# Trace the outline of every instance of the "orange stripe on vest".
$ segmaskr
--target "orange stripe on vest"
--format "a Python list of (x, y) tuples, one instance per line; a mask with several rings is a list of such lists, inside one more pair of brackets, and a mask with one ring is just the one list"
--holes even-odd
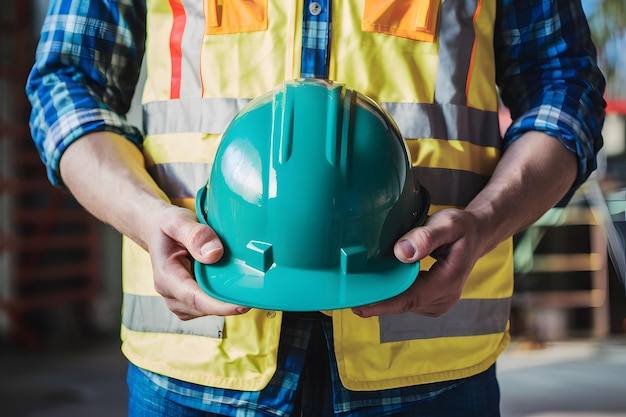
[(171, 69), (172, 73), (171, 78), (170, 99), (176, 99), (180, 98), (181, 77), (182, 67), (182, 48), (181, 46), (183, 34), (186, 22), (186, 16), (184, 8), (180, 0), (169, 0), (169, 4), (172, 10), (174, 19), (172, 29), (170, 36), (171, 64)]

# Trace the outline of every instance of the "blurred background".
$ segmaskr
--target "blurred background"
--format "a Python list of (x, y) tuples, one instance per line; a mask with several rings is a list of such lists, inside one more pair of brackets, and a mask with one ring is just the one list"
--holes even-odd
[[(125, 362), (119, 350), (119, 329), (121, 304), (120, 259), (121, 238), (115, 231), (92, 218), (65, 191), (50, 186), (28, 131), (29, 104), (24, 93), (24, 84), (34, 58), (34, 52), (47, 0), (3, 0), (0, 18), (0, 416), (121, 416), (126, 414)], [(600, 167), (567, 207), (551, 210), (534, 225), (515, 237), (516, 290), (511, 318), (513, 343), (500, 361), (498, 370), (501, 381), (504, 417), (626, 416), (626, 25), (626, 0), (583, 0), (598, 50), (598, 58), (609, 83), (606, 95), (608, 105)], [(140, 126), (140, 113), (136, 104), (128, 117)], [(506, 109), (502, 109), (502, 128), (509, 122)]]

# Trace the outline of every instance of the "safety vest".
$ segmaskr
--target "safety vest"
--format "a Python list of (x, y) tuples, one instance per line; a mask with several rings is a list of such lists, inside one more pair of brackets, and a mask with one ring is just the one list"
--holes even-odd
[[(408, 2), (380, 2), (376, 0), (333, 0), (329, 77), (375, 99), (389, 111), (406, 139), (418, 179), (431, 193), (433, 211), (449, 207), (463, 208), (487, 182), (500, 157), (493, 43), (495, 0), (428, 0)], [(147, 76), (143, 97), (145, 142), (143, 147), (148, 170), (174, 203), (193, 210), (195, 194), (207, 181), (220, 136), (236, 112), (249, 101), (285, 81), (300, 77), (304, 0), (149, 0), (147, 16)], [(375, 390), (468, 377), (489, 368), (509, 343), (508, 322), (513, 277), (511, 240), (507, 240), (478, 262), (467, 281), (460, 300), (449, 312), (436, 319), (409, 313), (363, 320), (348, 310), (331, 311), (339, 374), (346, 389)], [(243, 390), (259, 390), (265, 386), (275, 372), (282, 313), (255, 309), (239, 317), (205, 317), (185, 322), (178, 320), (167, 308), (162, 298), (155, 292), (148, 254), (127, 238), (124, 243), (124, 302), (122, 332), (124, 354), (135, 364), (158, 373), (199, 384)], [(433, 262), (425, 260), (422, 269), (428, 269)]]

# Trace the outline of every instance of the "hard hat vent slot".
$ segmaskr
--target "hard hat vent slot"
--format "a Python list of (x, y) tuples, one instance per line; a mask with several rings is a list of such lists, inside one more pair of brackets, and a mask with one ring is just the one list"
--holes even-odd
[(272, 245), (266, 242), (256, 241), (252, 240), (246, 245), (247, 251), (245, 260), (246, 264), (260, 271), (265, 272), (273, 265), (273, 252)]
[(368, 251), (365, 246), (360, 245), (358, 246), (354, 246), (341, 248), (341, 261), (340, 259), (341, 270), (343, 274), (347, 274), (363, 272), (366, 270), (367, 264), (367, 255)]

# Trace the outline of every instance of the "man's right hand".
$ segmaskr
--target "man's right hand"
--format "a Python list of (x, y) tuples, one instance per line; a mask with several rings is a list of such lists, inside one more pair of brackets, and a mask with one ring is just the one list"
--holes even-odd
[(245, 313), (249, 308), (221, 302), (210, 297), (201, 290), (193, 277), (190, 256), (203, 263), (214, 263), (223, 255), (223, 245), (212, 229), (197, 222), (192, 211), (173, 205), (145, 169), (145, 161), (139, 149), (128, 140), (112, 132), (104, 131), (91, 133), (82, 137), (67, 148), (60, 161), (60, 172), (65, 184), (77, 200), (98, 219), (110, 225), (137, 243), (150, 253), (156, 291), (164, 297), (170, 310), (183, 320), (208, 315), (233, 315)]
[(163, 210), (157, 227), (150, 236), (147, 243), (152, 263), (156, 291), (164, 298), (169, 309), (181, 319), (186, 320), (208, 315), (217, 315), (224, 316), (241, 314), (247, 312), (249, 308), (219, 301), (209, 296), (201, 290), (193, 276), (193, 266), (189, 256), (202, 263), (209, 264), (216, 262), (220, 259), (224, 252), (223, 245), (213, 230), (208, 226), (198, 223), (194, 214), (189, 210), (175, 206), (171, 206)]

